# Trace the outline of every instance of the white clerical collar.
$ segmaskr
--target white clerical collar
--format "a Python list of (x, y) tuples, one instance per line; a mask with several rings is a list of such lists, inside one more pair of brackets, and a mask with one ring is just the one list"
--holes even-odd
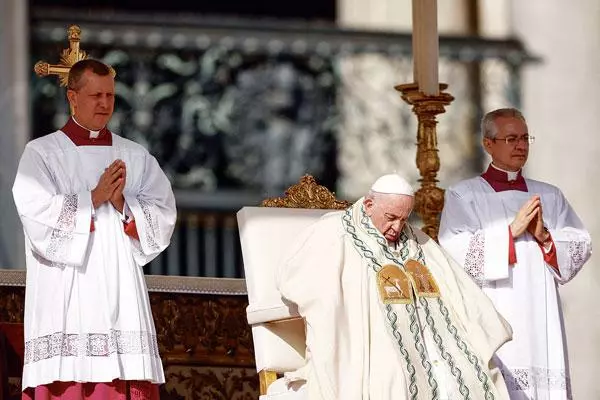
[(87, 128), (78, 123), (76, 119), (73, 117), (72, 116), (73, 121), (79, 126), (84, 129), (88, 130), (90, 135), (89, 138), (92, 139), (97, 139), (100, 133), (99, 129), (98, 131), (89, 130), (88, 128)]
[(499, 171), (503, 172), (507, 174), (508, 181), (513, 181), (517, 179), (519, 172), (520, 171), (507, 171), (500, 168), (491, 163), (491, 166), (495, 169)]

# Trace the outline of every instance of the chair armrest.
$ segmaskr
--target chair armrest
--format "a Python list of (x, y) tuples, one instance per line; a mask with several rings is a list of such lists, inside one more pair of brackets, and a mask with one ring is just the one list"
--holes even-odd
[(295, 306), (291, 305), (279, 304), (281, 305), (267, 305), (263, 306), (259, 305), (250, 305), (246, 308), (248, 324), (253, 325), (297, 318), (301, 318)]

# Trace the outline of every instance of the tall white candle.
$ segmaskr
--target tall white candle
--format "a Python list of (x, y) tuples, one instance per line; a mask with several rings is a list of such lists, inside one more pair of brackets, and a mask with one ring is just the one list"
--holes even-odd
[(413, 46), (414, 68), (414, 79), (417, 83), (420, 91), (427, 95), (437, 95), (439, 91), (438, 69), (439, 49), (439, 41), (437, 27), (437, 0), (413, 0)]
[(420, 32), (418, 32), (420, 25), (417, 21), (421, 20), (419, 19), (420, 11), (419, 9), (423, 3), (419, 0), (412, 0), (412, 44), (413, 66), (413, 82), (419, 84), (419, 62), (420, 56), (419, 52), (421, 48), (419, 41), (420, 36)]

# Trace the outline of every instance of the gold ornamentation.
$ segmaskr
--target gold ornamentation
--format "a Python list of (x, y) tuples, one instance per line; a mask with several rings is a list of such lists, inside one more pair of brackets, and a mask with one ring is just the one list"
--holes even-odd
[(342, 210), (352, 205), (347, 201), (337, 200), (334, 194), (325, 187), (317, 184), (316, 180), (310, 175), (304, 175), (299, 182), (286, 190), (284, 197), (274, 198), (269, 198), (262, 201), (261, 206), (265, 207), (288, 208), (326, 209), (335, 209)]
[(407, 274), (399, 266), (391, 264), (383, 266), (377, 273), (377, 285), (381, 301), (385, 304), (407, 304), (412, 303), (413, 299), (412, 296), (411, 281)]
[[(60, 63), (55, 65), (50, 64), (45, 61), (39, 61), (35, 64), (34, 69), (35, 73), (39, 76), (42, 77), (50, 75), (58, 75), (61, 86), (66, 87), (68, 84), (68, 76), (71, 66), (77, 62), (88, 58), (88, 54), (84, 51), (80, 49), (80, 41), (81, 29), (76, 25), (71, 25), (67, 30), (67, 35), (69, 43), (69, 49), (63, 49), (60, 56)], [(109, 65), (113, 79), (116, 75), (116, 71)]]
[(0, 322), (17, 323), (24, 323), (24, 310), (25, 288), (16, 286), (0, 286)]
[(278, 377), (276, 372), (262, 370), (259, 372), (260, 390), (260, 395), (266, 395), (268, 387), (277, 380)]
[(248, 304), (246, 296), (210, 295), (185, 294), (181, 293), (164, 293), (150, 292), (150, 301), (156, 327), (159, 350), (164, 365), (232, 365), (250, 367), (254, 366), (254, 352), (250, 327), (248, 326), (245, 311)]
[(445, 112), (445, 108), (455, 99), (450, 94), (442, 92), (447, 88), (447, 84), (440, 84), (439, 95), (435, 96), (426, 95), (419, 91), (416, 83), (397, 85), (395, 89), (400, 92), (404, 101), (413, 106), (413, 111), (418, 118), (417, 151), (416, 163), (421, 175), (421, 186), (415, 194), (415, 210), (424, 223), (422, 230), (436, 241), (439, 229), (439, 217), (442, 211), (444, 203), (444, 191), (436, 185), (438, 181), (436, 177), (440, 167), (440, 162), (437, 149), (436, 116)]
[(167, 400), (205, 399), (216, 400), (239, 400), (258, 399), (259, 395), (257, 374), (253, 368), (230, 367), (216, 367), (194, 366), (188, 367), (170, 366), (165, 368), (166, 383), (160, 386), (160, 399)]
[(410, 260), (405, 263), (405, 268), (410, 277), (418, 297), (440, 297), (440, 292), (436, 281), (426, 266), (415, 260)]

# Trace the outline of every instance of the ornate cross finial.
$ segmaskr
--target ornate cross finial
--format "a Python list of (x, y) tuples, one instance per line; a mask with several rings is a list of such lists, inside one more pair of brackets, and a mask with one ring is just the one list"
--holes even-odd
[[(80, 39), (81, 29), (76, 25), (72, 25), (67, 29), (69, 45), (69, 48), (62, 51), (59, 64), (53, 65), (45, 61), (39, 61), (34, 65), (34, 70), (37, 75), (41, 77), (51, 75), (58, 75), (60, 80), (60, 85), (66, 87), (68, 84), (68, 74), (71, 66), (77, 62), (88, 58), (88, 54), (84, 51), (80, 49)], [(113, 68), (109, 66), (112, 75), (114, 78), (116, 74)]]
[(41, 77), (51, 75), (58, 75), (59, 77), (61, 86), (67, 86), (68, 82), (68, 74), (71, 66), (79, 61), (88, 58), (86, 53), (79, 48), (81, 29), (76, 25), (72, 25), (67, 30), (68, 34), (69, 48), (62, 51), (60, 58), (60, 64), (52, 65), (45, 61), (38, 61), (33, 68), (37, 75)]

